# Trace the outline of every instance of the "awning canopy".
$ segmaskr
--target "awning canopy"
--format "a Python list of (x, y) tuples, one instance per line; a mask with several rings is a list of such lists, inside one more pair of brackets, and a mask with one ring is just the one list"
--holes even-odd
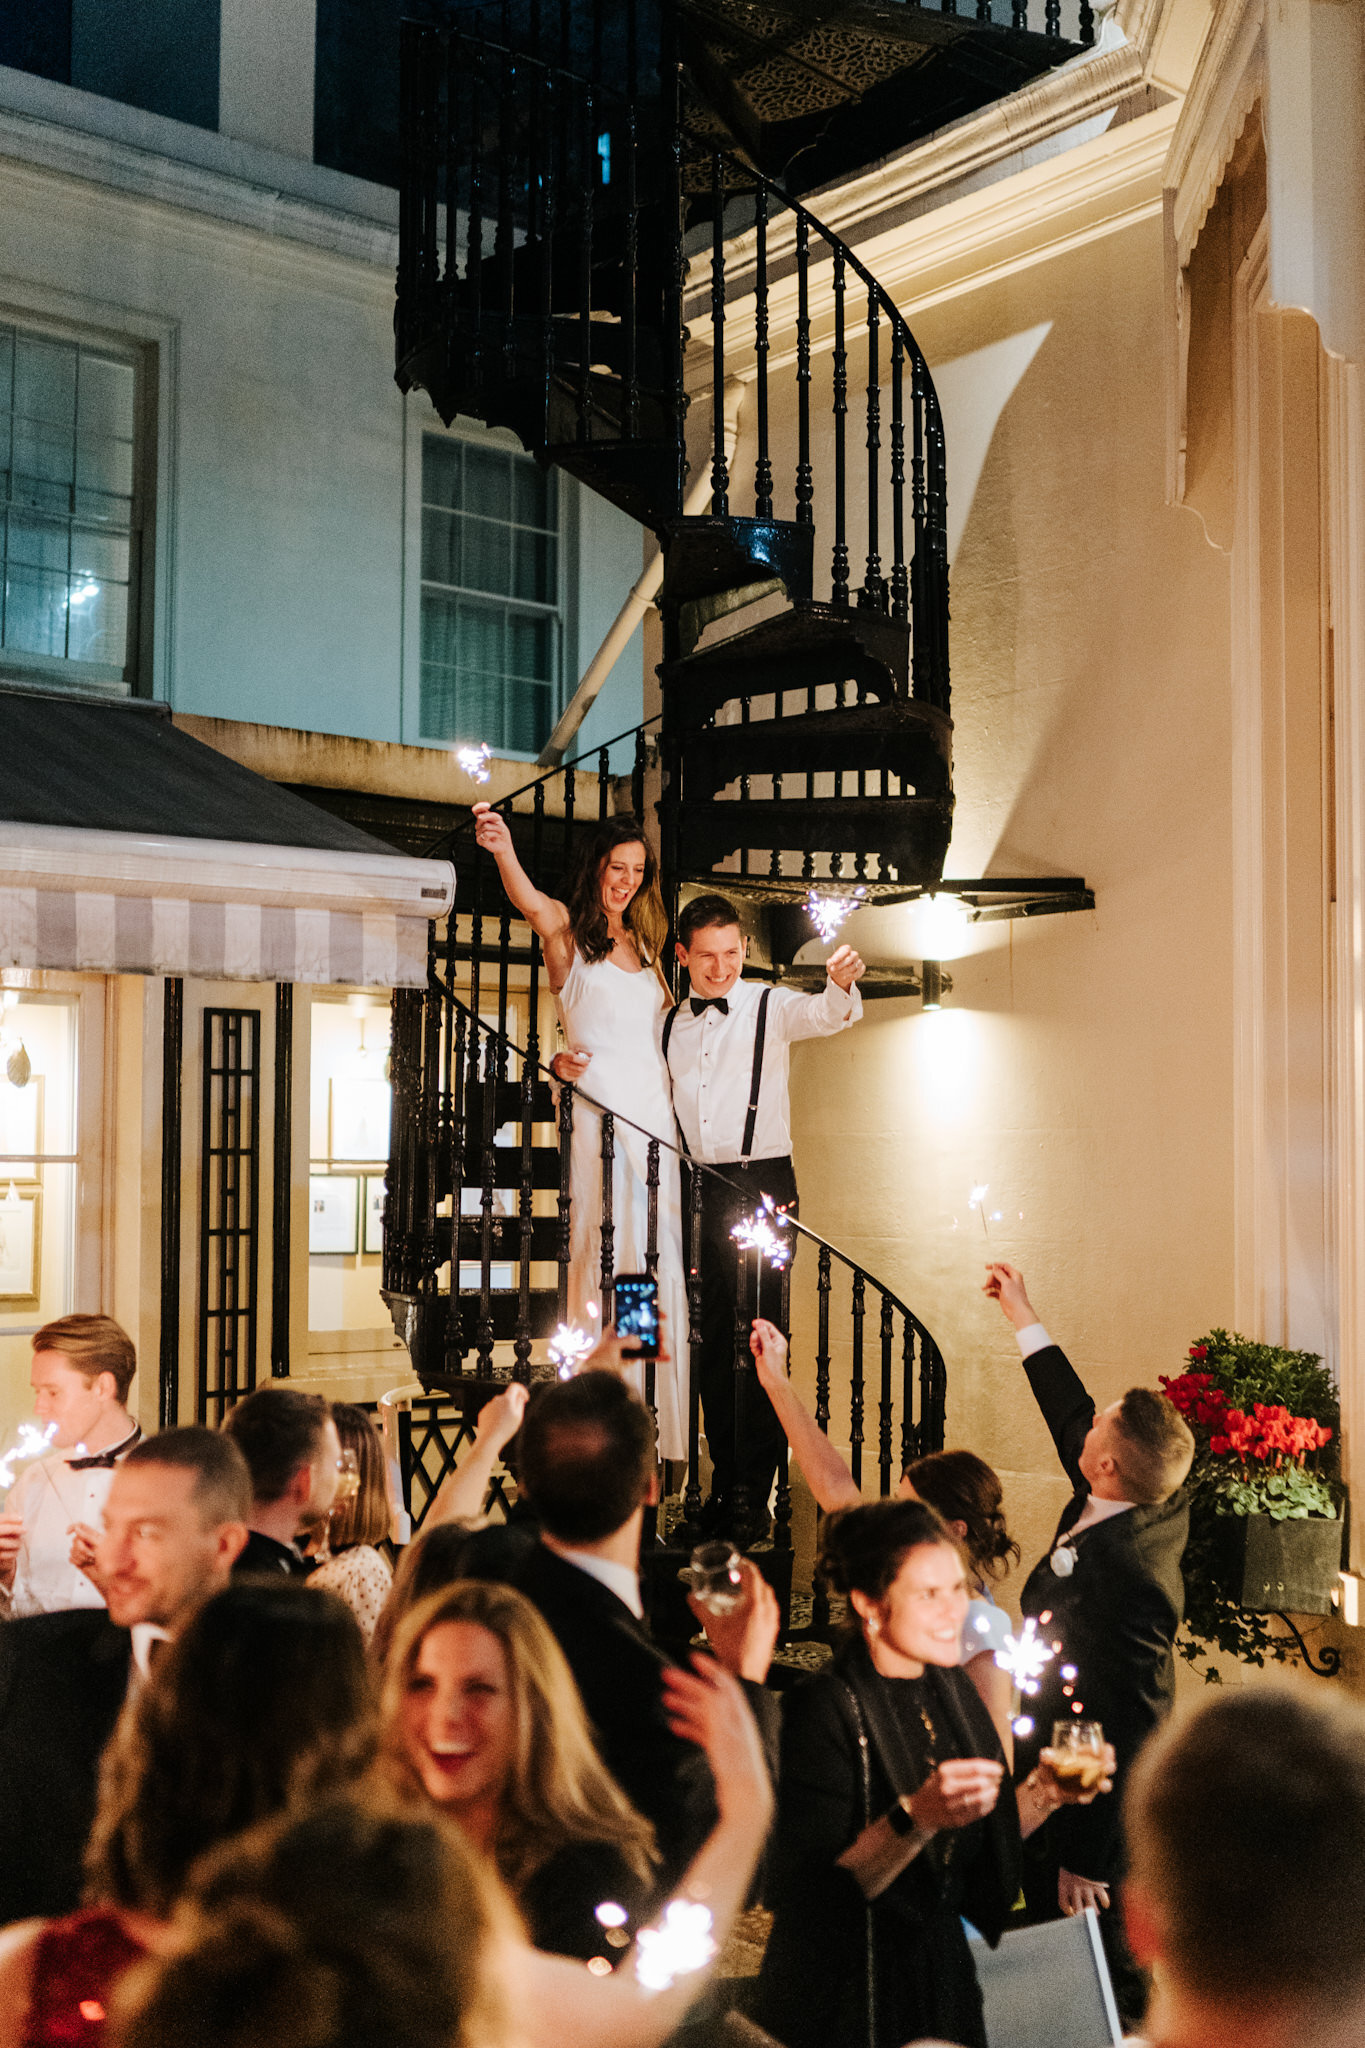
[(428, 923), (452, 907), (455, 877), (450, 863), (399, 856), (380, 841), (176, 730), (165, 707), (127, 701), (94, 701), (46, 692), (5, 690), (0, 704), (0, 966), (371, 986), (420, 985), (426, 978)]

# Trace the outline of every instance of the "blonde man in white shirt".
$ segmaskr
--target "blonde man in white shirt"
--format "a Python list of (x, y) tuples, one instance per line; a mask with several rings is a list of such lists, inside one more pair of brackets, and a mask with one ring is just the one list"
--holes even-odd
[(47, 1324), (34, 1335), (31, 1374), (35, 1415), (40, 1426), (55, 1425), (50, 1454), (21, 1470), (0, 1518), (0, 1587), (12, 1618), (104, 1605), (103, 1597), (85, 1568), (92, 1563), (115, 1466), (142, 1436), (126, 1405), (137, 1364), (133, 1342), (114, 1320), (103, 1315), (74, 1314)]
[[(790, 1150), (789, 1047), (798, 1040), (837, 1034), (860, 1019), (862, 1005), (856, 986), (865, 966), (852, 947), (840, 946), (828, 961), (825, 988), (816, 996), (742, 980), (747, 946), (736, 907), (721, 895), (707, 894), (690, 900), (679, 917), (677, 955), (689, 974), (690, 992), (666, 1022), (664, 1044), (678, 1126), (689, 1158), (721, 1167), (725, 1179), (702, 1175), (700, 1269), (702, 1289), (700, 1395), (713, 1471), (711, 1496), (702, 1512), (706, 1533), (728, 1534), (743, 1546), (760, 1539), (771, 1526), (766, 1503), (785, 1439), (771, 1405), (749, 1368), (747, 1329), (737, 1387), (735, 1340), (740, 1266), (730, 1230), (759, 1207), (764, 1196), (794, 1211), (798, 1192)], [(686, 1181), (683, 1214), (691, 1214)]]

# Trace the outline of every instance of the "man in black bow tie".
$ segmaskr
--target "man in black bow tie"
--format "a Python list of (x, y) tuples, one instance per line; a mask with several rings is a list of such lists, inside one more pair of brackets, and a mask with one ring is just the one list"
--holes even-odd
[(985, 1287), (1014, 1327), (1029, 1382), (1074, 1491), (1046, 1556), (1032, 1570), (1021, 1595), (1022, 1612), (1034, 1618), (1043, 1642), (1062, 1647), (1041, 1675), (1039, 1693), (1027, 1703), (1034, 1729), (1016, 1744), (1016, 1775), (1027, 1772), (1057, 1719), (1099, 1720), (1117, 1756), (1116, 1798), (1057, 1814), (1030, 1840), (1024, 1884), (1030, 1910), (1038, 1920), (1098, 1908), (1122, 2018), (1130, 2023), (1140, 2018), (1145, 1989), (1127, 1954), (1112, 1903), (1123, 1866), (1121, 1795), (1125, 1775), (1148, 1736), (1168, 1716), (1174, 1699), (1173, 1643), (1185, 1611), (1181, 1560), (1188, 1536), (1189, 1504), (1184, 1485), (1194, 1453), (1194, 1438), (1173, 1404), (1153, 1389), (1135, 1388), (1101, 1412), (1037, 1317), (1015, 1267), (991, 1263)]
[[(798, 1191), (791, 1158), (788, 1048), (796, 1040), (835, 1034), (859, 1020), (862, 1002), (855, 985), (865, 966), (852, 947), (841, 946), (827, 962), (827, 982), (818, 996), (741, 979), (747, 946), (736, 907), (721, 895), (707, 894), (691, 899), (679, 917), (677, 955), (688, 972), (691, 993), (665, 1021), (664, 1046), (679, 1129), (689, 1158), (721, 1167), (725, 1179), (702, 1175), (701, 1248), (691, 1256), (702, 1274), (700, 1396), (713, 1472), (711, 1496), (704, 1510), (705, 1531), (754, 1542), (770, 1527), (767, 1502), (784, 1439), (769, 1401), (752, 1373), (746, 1347), (741, 1356), (742, 1397), (736, 1405), (736, 1323), (740, 1259), (730, 1231), (768, 1199), (795, 1210)], [(684, 1172), (684, 1217), (690, 1216), (689, 1176)]]

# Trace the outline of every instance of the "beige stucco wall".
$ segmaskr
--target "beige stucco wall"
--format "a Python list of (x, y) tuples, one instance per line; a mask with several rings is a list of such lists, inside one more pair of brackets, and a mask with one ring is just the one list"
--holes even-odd
[[(991, 1185), (992, 1249), (1023, 1267), (1041, 1315), (1106, 1402), (1135, 1381), (1173, 1370), (1192, 1337), (1231, 1315), (1232, 1259), (1228, 562), (1208, 544), (1198, 521), (1164, 504), (1159, 222), (1154, 219), (950, 302), (917, 319), (915, 332), (943, 383), (955, 522), (961, 533), (952, 567), (956, 817), (948, 874), (1081, 873), (1096, 891), (1095, 911), (977, 929), (939, 1014), (922, 1014), (916, 1001), (872, 1004), (856, 1035), (802, 1048), (794, 1064), (796, 1147), (806, 1215), (903, 1294), (940, 1339), (949, 1374), (949, 1442), (971, 1445), (1003, 1471), (1010, 1515), (1027, 1555), (1043, 1545), (1064, 1492), (1010, 1333), (978, 1290), (987, 1253), (967, 1192), (978, 1181)], [(911, 911), (861, 912), (847, 930), (869, 957), (916, 957)], [(999, 344), (1046, 329), (992, 427), (981, 419), (970, 361), (976, 358), (981, 410), (1000, 405)], [(969, 510), (953, 451), (988, 436)], [(798, 1373), (810, 1379), (809, 1331), (798, 1334)]]

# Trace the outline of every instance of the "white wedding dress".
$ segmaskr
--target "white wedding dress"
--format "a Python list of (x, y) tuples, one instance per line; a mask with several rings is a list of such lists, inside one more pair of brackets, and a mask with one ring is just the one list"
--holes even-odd
[[(575, 949), (572, 967), (556, 998), (568, 1046), (592, 1055), (580, 1085), (615, 1117), (612, 1195), (613, 1271), (645, 1272), (648, 1225), (647, 1133), (666, 1141), (660, 1148), (657, 1235), (659, 1303), (667, 1319), (667, 1341), (673, 1362), (656, 1368), (655, 1395), (660, 1455), (676, 1460), (687, 1456), (687, 1301), (683, 1261), (679, 1165), (669, 1083), (660, 1041), (668, 1005), (658, 976), (653, 971), (626, 972), (609, 960), (588, 964)], [(602, 1116), (575, 1092), (571, 1160), (571, 1218), (569, 1308), (571, 1320), (590, 1330), (599, 1326), (588, 1305), (598, 1304), (601, 1325), (609, 1323), (611, 1304), (602, 1297), (601, 1258), (602, 1184)], [(631, 1381), (643, 1395), (644, 1368), (637, 1365)]]

